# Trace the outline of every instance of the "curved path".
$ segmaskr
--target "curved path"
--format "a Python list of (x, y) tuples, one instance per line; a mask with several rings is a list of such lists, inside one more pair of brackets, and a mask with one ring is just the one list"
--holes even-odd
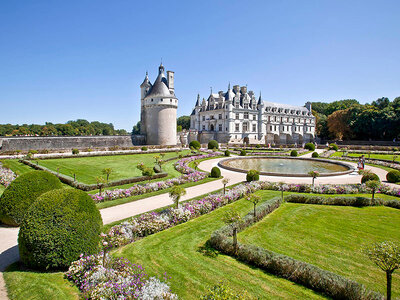
[[(103, 219), (103, 223), (107, 224), (149, 211), (150, 211), (173, 204), (167, 193), (162, 194), (100, 210)], [(7, 299), (7, 295), (2, 273), (7, 266), (19, 259), (17, 242), (18, 232), (19, 228), (0, 227), (0, 299)], [(187, 194), (181, 198), (181, 202), (204, 194), (210, 193), (223, 187), (222, 179), (187, 188), (186, 190)], [(361, 178), (355, 171), (353, 173), (346, 175), (327, 177), (320, 177), (315, 180), (315, 184), (342, 184), (359, 183)], [(311, 183), (311, 178), (307, 177), (289, 177), (267, 176), (260, 176), (260, 180), (276, 182), (297, 183)], [(238, 183), (245, 180), (246, 174), (231, 171), (221, 168), (221, 175), (229, 180), (229, 185)], [(212, 167), (217, 166), (218, 162), (226, 158), (218, 158), (207, 160), (200, 163), (199, 169), (210, 171)], [(377, 167), (366, 166), (366, 169), (372, 171), (378, 175), (382, 181), (386, 181), (386, 171)], [(311, 157), (311, 153), (301, 156), (304, 157)], [(355, 167), (356, 163), (347, 163)], [(323, 150), (317, 150), (319, 153)], [(394, 187), (395, 185), (389, 184)]]

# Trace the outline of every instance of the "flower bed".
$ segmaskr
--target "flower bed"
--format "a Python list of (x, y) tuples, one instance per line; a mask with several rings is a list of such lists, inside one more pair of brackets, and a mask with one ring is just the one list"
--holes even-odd
[(5, 185), (3, 186), (8, 187), (11, 183), (17, 176), (16, 175), (13, 171), (7, 168), (1, 167), (1, 164), (0, 166), (0, 184)]
[(108, 255), (104, 257), (102, 253), (84, 257), (82, 254), (80, 259), (72, 263), (65, 275), (70, 280), (77, 286), (82, 293), (85, 299), (178, 299), (177, 295), (171, 293), (169, 286), (155, 277), (149, 277), (142, 266), (133, 264), (125, 258), (113, 258)]
[[(379, 166), (389, 167), (395, 169), (400, 170), (400, 164), (397, 162), (394, 163), (386, 160), (375, 159), (371, 159), (365, 158), (365, 162), (370, 164), (381, 165)], [(339, 160), (343, 160), (359, 162), (359, 158), (357, 157), (351, 157), (347, 156), (345, 157), (330, 157), (330, 159)]]
[(204, 172), (197, 171), (189, 167), (188, 163), (192, 161), (216, 156), (221, 154), (218, 152), (213, 152), (208, 154), (189, 157), (184, 158), (178, 161), (174, 165), (175, 169), (183, 174), (183, 175), (177, 178), (169, 179), (164, 181), (154, 182), (143, 184), (136, 184), (129, 188), (125, 189), (106, 190), (105, 192), (100, 195), (98, 194), (91, 194), (92, 199), (97, 203), (106, 201), (138, 195), (146, 194), (147, 193), (166, 189), (176, 184), (181, 185), (190, 182), (196, 182), (206, 178), (208, 174)]

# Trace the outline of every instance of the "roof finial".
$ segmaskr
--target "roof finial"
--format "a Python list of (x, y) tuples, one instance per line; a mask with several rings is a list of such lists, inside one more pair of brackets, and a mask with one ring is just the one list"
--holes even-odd
[(210, 94), (212, 94), (212, 87), (210, 87)]
[(228, 90), (232, 89), (230, 87), (230, 82), (229, 80), (228, 89)]
[(148, 75), (148, 71), (146, 69), (146, 78)]

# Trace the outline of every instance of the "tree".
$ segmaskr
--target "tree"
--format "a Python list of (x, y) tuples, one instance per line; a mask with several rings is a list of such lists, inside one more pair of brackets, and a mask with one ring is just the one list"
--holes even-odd
[(327, 120), (328, 129), (331, 134), (337, 139), (340, 140), (344, 139), (348, 139), (352, 137), (352, 131), (349, 124), (350, 122), (350, 117), (349, 110), (338, 110), (340, 111), (336, 111), (330, 115), (329, 116)]
[(198, 167), (198, 166), (200, 163), (201, 162), (195, 161), (193, 162), (195, 169), (196, 171)]
[(308, 174), (311, 178), (312, 176), (312, 186), (314, 186), (314, 182), (316, 178), (320, 175), (319, 172), (315, 171), (312, 171), (308, 172)]
[(372, 195), (372, 200), (374, 200), (374, 195), (376, 191), (377, 190), (378, 190), (381, 185), (380, 181), (376, 180), (369, 180), (365, 183), (368, 188), (371, 189)]
[(223, 221), (228, 225), (231, 226), (232, 230), (233, 242), (233, 246), (236, 253), (237, 250), (237, 231), (239, 227), (240, 221), (241, 223), (241, 218), (238, 212), (237, 212), (233, 210), (230, 210), (225, 213)]
[(113, 169), (111, 168), (106, 168), (102, 170), (102, 172), (105, 176), (106, 174), (106, 181), (108, 184), (109, 178), (109, 177), (113, 171)]
[(257, 218), (256, 211), (256, 207), (259, 202), (260, 202), (261, 198), (262, 197), (254, 194), (250, 194), (245, 196), (245, 199), (250, 202), (253, 203), (254, 213), (253, 211), (254, 219), (254, 223), (256, 220), (256, 216)]
[(230, 179), (225, 177), (225, 178), (222, 179), (223, 189), (224, 195), (226, 192), (226, 185), (229, 183)]
[(102, 189), (104, 185), (105, 181), (103, 177), (99, 176), (95, 178), (97, 183), (97, 185), (99, 189), (99, 195), (103, 194), (102, 193)]
[(174, 185), (176, 186), (173, 186), (169, 193), (170, 199), (171, 197), (177, 209), (179, 206), (179, 202), (180, 198), (186, 194), (186, 190), (182, 187), (178, 185)]
[(185, 130), (189, 130), (190, 126), (190, 116), (182, 116), (177, 119), (177, 126), (181, 126), (181, 128)]
[(366, 249), (366, 253), (371, 260), (382, 270), (386, 272), (387, 288), (387, 299), (390, 300), (391, 298), (391, 289), (392, 275), (395, 270), (400, 268), (400, 246), (390, 241), (384, 241), (380, 243), (376, 243), (368, 249)]
[(139, 120), (135, 126), (134, 125), (132, 131), (132, 135), (139, 134), (140, 134), (141, 128), (141, 123)]

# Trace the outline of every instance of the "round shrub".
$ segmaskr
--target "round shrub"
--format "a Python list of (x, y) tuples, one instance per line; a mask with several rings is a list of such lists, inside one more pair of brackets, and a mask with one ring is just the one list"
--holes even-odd
[(338, 145), (334, 143), (331, 143), (329, 146), (330, 149), (333, 150), (338, 151), (339, 149)]
[(374, 173), (368, 172), (363, 175), (361, 179), (361, 183), (366, 183), (368, 181), (372, 181), (372, 180), (376, 181), (380, 181), (379, 176)]
[(208, 142), (208, 149), (218, 149), (219, 147), (219, 145), (217, 141), (216, 140), (212, 140)]
[(249, 170), (247, 173), (246, 177), (246, 181), (249, 182), (254, 181), (258, 181), (259, 179), (259, 171), (255, 170)]
[(191, 141), (189, 145), (189, 146), (195, 148), (193, 149), (197, 149), (197, 150), (201, 148), (201, 146), (200, 142), (199, 142), (195, 140), (193, 141)]
[(162, 171), (161, 167), (157, 164), (153, 167), (154, 172), (157, 173), (161, 173)]
[(210, 177), (214, 178), (218, 178), (221, 177), (221, 172), (219, 168), (217, 167), (213, 167), (211, 170), (211, 172)]
[(226, 156), (230, 156), (230, 151), (229, 150), (225, 150), (224, 155)]
[(246, 156), (246, 151), (243, 149), (241, 149), (240, 152), (240, 156)]
[(261, 148), (261, 146), (262, 145), (258, 144), (256, 146), (257, 149)]
[(320, 155), (316, 152), (313, 152), (312, 154), (312, 158), (318, 158), (319, 156)]
[(62, 184), (56, 176), (44, 171), (33, 171), (21, 175), (18, 177), (9, 185), (0, 198), (0, 221), (11, 226), (17, 226), (22, 222), (24, 215), (33, 202), (42, 194), (51, 190), (62, 188)]
[(315, 145), (312, 143), (306, 143), (304, 147), (306, 149), (310, 151), (314, 151), (315, 149)]
[(142, 151), (147, 151), (148, 149), (148, 147), (144, 146), (142, 147), (141, 148)]
[(77, 149), (72, 149), (72, 154), (75, 155), (79, 154), (79, 150)]
[(33, 203), (26, 213), (25, 217), (21, 224), (18, 239), (20, 258), (25, 265), (32, 268), (44, 270), (51, 269), (66, 269), (74, 261), (78, 259), (81, 253), (88, 254), (94, 254), (98, 249), (102, 224), (102, 219), (99, 211), (94, 202), (88, 194), (82, 191), (73, 189), (56, 189), (43, 194)]
[(298, 152), (296, 150), (292, 150), (290, 153), (290, 156), (295, 157), (299, 156), (298, 155)]
[(391, 170), (393, 171), (388, 172), (386, 176), (387, 181), (391, 183), (395, 183), (400, 182), (400, 171), (396, 170)]

